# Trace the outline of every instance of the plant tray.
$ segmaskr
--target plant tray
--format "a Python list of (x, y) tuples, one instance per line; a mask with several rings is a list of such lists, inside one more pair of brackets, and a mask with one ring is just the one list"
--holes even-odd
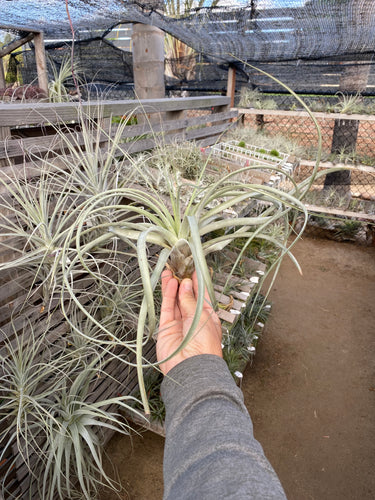
[[(286, 174), (292, 177), (294, 170), (294, 165), (288, 161), (290, 156), (285, 153), (278, 152), (277, 156), (272, 154), (272, 150), (262, 148), (252, 145), (245, 145), (245, 147), (238, 146), (238, 141), (228, 141), (219, 143), (207, 149), (205, 153), (214, 158), (234, 165), (241, 168), (251, 166), (256, 167), (252, 173), (255, 177), (257, 172), (261, 172), (263, 181), (270, 185), (280, 188), (286, 179)], [(276, 172), (271, 170), (276, 168)]]

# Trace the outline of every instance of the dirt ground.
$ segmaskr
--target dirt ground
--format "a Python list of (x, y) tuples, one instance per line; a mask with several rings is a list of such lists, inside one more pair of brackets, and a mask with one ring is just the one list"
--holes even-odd
[[(273, 304), (272, 313), (252, 365), (246, 368), (242, 387), (246, 404), (253, 419), (255, 436), (262, 444), (266, 454), (279, 476), (289, 500), (369, 500), (375, 498), (375, 425), (375, 319), (374, 315), (375, 293), (375, 247), (368, 248), (342, 243), (308, 238), (298, 243), (294, 250), (303, 270), (303, 277), (299, 275), (289, 258), (284, 261), (270, 297)], [(146, 431), (141, 437), (128, 438), (115, 436), (107, 448), (111, 461), (117, 468), (124, 490), (120, 497), (127, 500), (160, 500), (163, 492), (162, 473), (163, 438)], [(101, 500), (113, 499), (113, 495), (104, 495)]]

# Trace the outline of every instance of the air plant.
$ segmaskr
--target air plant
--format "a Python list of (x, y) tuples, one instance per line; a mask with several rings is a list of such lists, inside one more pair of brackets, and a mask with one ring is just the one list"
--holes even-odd
[[(211, 278), (206, 259), (207, 254), (219, 251), (238, 237), (247, 238), (250, 243), (255, 238), (264, 238), (278, 246), (286, 254), (288, 247), (265, 232), (266, 227), (285, 216), (292, 207), (306, 213), (302, 203), (291, 193), (281, 192), (271, 187), (248, 184), (234, 179), (239, 173), (248, 171), (255, 167), (248, 167), (226, 175), (210, 185), (204, 184), (204, 169), (194, 183), (183, 181), (167, 167), (168, 196), (159, 193), (147, 177), (143, 181), (148, 184), (148, 192), (142, 187), (117, 188), (93, 196), (82, 204), (76, 220), (76, 226), (67, 237), (68, 242), (75, 233), (76, 253), (74, 257), (62, 251), (62, 267), (64, 271), (64, 292), (68, 293), (77, 307), (90, 317), (94, 324), (99, 325), (108, 336), (111, 332), (89, 313), (76, 296), (72, 277), (75, 271), (94, 247), (104, 247), (110, 242), (119, 239), (128, 246), (135, 245), (142, 282), (144, 296), (140, 307), (136, 341), (126, 341), (126, 346), (136, 352), (138, 373), (143, 404), (148, 413), (147, 395), (142, 382), (142, 368), (147, 362), (143, 359), (142, 346), (152, 337), (157, 327), (154, 299), (154, 291), (164, 267), (168, 265), (179, 280), (190, 276), (195, 268), (199, 286), (198, 306), (192, 325), (180, 348), (188, 342), (198, 323), (204, 300), (203, 290), (207, 288), (213, 305), (215, 300)], [(269, 206), (262, 214), (251, 217), (223, 216), (225, 210), (258, 199), (269, 202)], [(110, 208), (116, 212), (115, 220), (95, 225), (95, 220), (104, 220), (100, 215)], [(159, 250), (155, 264), (151, 263), (148, 256), (151, 247), (156, 245)], [(113, 199), (123, 198), (124, 202), (116, 206), (112, 204)], [(144, 175), (139, 165), (134, 163), (139, 178)], [(185, 203), (181, 202), (181, 191), (185, 193)], [(298, 186), (294, 185), (294, 193), (300, 195)], [(219, 231), (223, 232), (213, 237)]]
[(109, 430), (129, 434), (129, 426), (122, 416), (117, 412), (118, 407), (137, 413), (142, 419), (142, 415), (133, 408), (134, 398), (127, 396), (119, 396), (95, 402), (91, 402), (89, 398), (92, 387), (92, 383), (102, 372), (102, 366), (98, 366), (98, 360), (94, 361), (76, 374), (73, 381), (65, 379), (63, 387), (50, 398), (50, 413), (43, 423), (47, 437), (42, 448), (41, 461), (42, 474), (38, 482), (38, 487), (42, 498), (53, 500), (57, 494), (60, 499), (73, 498), (73, 494), (77, 492), (77, 484), (79, 488), (79, 494), (87, 498), (95, 498), (98, 492), (98, 488), (105, 484), (116, 490), (116, 484), (108, 477), (103, 468), (102, 461), (102, 451), (100, 431)]
[(352, 95), (345, 94), (341, 92), (338, 92), (339, 99), (338, 103), (334, 107), (335, 112), (345, 114), (349, 114), (358, 112), (362, 112), (363, 107), (361, 94), (359, 93)]
[(56, 65), (52, 59), (49, 60), (53, 75), (53, 79), (48, 83), (49, 95), (50, 101), (55, 103), (62, 102), (66, 102), (70, 100), (70, 95), (65, 83), (72, 79), (72, 70), (76, 76), (79, 72), (77, 63), (72, 61), (70, 56), (64, 56), (58, 69)]
[(15, 268), (28, 270), (33, 277), (32, 283), (38, 283), (44, 290), (43, 295), (47, 301), (52, 296), (53, 291), (60, 282), (60, 253), (62, 244), (69, 245), (66, 240), (66, 230), (74, 224), (75, 215), (71, 200), (67, 194), (59, 194), (54, 192), (49, 174), (41, 169), (39, 180), (28, 179), (25, 171), (23, 180), (21, 175), (8, 176), (4, 173), (0, 181), (3, 189), (0, 195), (0, 203), (1, 213), (0, 217), (1, 245), (11, 251), (13, 257), (6, 262), (0, 264), (0, 270)]
[(21, 335), (16, 335), (13, 341), (7, 343), (0, 353), (1, 368), (0, 427), (1, 462), (11, 447), (15, 447), (18, 454), (7, 466), (7, 471), (1, 485), (6, 489), (7, 476), (11, 471), (15, 461), (21, 457), (31, 476), (31, 483), (37, 485), (41, 498), (53, 500), (57, 496), (62, 499), (71, 498), (78, 485), (85, 498), (94, 498), (97, 488), (105, 483), (115, 488), (115, 484), (105, 473), (102, 466), (102, 457), (100, 431), (105, 430), (117, 431), (127, 434), (129, 430), (128, 424), (117, 412), (119, 407), (140, 414), (134, 408), (135, 398), (128, 396), (118, 396), (93, 402), (90, 397), (95, 382), (102, 377), (111, 377), (105, 370), (105, 360), (96, 353), (92, 353), (92, 359), (88, 360), (85, 350), (77, 349), (76, 354), (81, 350), (81, 355), (72, 356), (68, 349), (57, 349), (49, 340), (49, 330), (38, 334), (29, 323)]

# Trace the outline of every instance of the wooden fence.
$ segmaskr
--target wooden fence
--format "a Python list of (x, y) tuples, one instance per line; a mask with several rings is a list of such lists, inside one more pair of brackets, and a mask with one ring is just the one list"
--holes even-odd
[[(138, 123), (123, 128), (122, 142), (115, 154), (120, 157), (126, 153), (133, 153), (152, 149), (158, 143), (167, 144), (182, 140), (194, 140), (203, 147), (214, 144), (227, 128), (230, 121), (237, 116), (237, 111), (229, 109), (230, 97), (217, 96), (188, 98), (147, 100), (139, 102), (133, 101), (99, 102), (83, 103), (81, 107), (76, 103), (66, 103), (52, 104), (43, 102), (15, 104), (6, 103), (0, 104), (0, 175), (5, 182), (1, 183), (0, 196), (7, 197), (6, 176), (37, 179), (40, 172), (40, 162), (46, 154), (58, 162), (58, 153), (64, 149), (64, 142), (57, 131), (62, 126), (74, 133), (77, 144), (84, 145), (83, 136), (79, 128), (79, 120), (82, 112), (100, 121), (100, 125), (114, 131), (113, 117), (136, 116)], [(33, 277), (17, 270), (3, 270), (0, 274), (0, 351), (4, 355), (4, 342), (13, 340), (17, 334), (23, 332), (27, 322), (38, 330), (48, 324), (48, 339), (51, 343), (63, 341), (66, 330), (62, 314), (57, 309), (49, 319), (41, 304), (40, 294), (35, 293), (25, 306), (27, 287), (32, 283)], [(103, 400), (121, 394), (132, 394), (137, 388), (136, 370), (125, 369), (122, 363), (112, 361), (104, 368), (109, 377), (102, 377), (92, 384), (93, 400)], [(29, 472), (23, 459), (19, 457), (11, 473), (8, 485), (11, 491), (20, 498), (28, 498), (30, 485)], [(15, 445), (3, 458), (0, 464), (0, 479), (4, 475), (17, 452)], [(0, 262), (6, 262), (12, 257), (7, 247), (8, 239), (0, 235), (2, 246), (0, 250)], [(139, 278), (136, 260), (129, 268), (129, 279)], [(147, 360), (154, 355), (152, 344), (143, 352)], [(128, 356), (124, 348), (119, 348), (115, 354)], [(36, 462), (36, 457), (29, 457), (31, 466)], [(103, 439), (108, 440), (112, 433), (106, 433)], [(35, 489), (30, 496), (38, 498)], [(22, 316), (14, 314), (22, 308)], [(103, 147), (107, 137), (103, 133)], [(11, 241), (12, 247), (17, 246), (17, 242)]]

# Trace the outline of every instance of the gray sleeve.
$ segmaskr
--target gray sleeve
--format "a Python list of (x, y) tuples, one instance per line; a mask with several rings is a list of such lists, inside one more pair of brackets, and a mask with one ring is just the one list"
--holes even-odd
[(235, 383), (224, 361), (216, 355), (199, 355), (187, 359), (173, 368), (163, 380), (161, 391), (166, 408), (166, 438), (164, 454), (164, 500), (217, 500), (229, 499), (242, 500), (257, 499), (261, 500), (286, 498), (282, 487), (271, 465), (265, 457), (262, 447), (254, 438), (252, 423), (243, 401), (242, 393)]

